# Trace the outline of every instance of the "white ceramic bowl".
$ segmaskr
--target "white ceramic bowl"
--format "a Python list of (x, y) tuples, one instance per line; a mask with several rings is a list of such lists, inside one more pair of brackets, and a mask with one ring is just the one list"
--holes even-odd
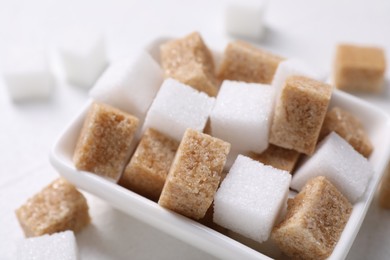
[[(116, 208), (146, 223), (217, 257), (224, 259), (270, 259), (269, 257), (197, 222), (161, 207), (156, 203), (118, 185), (93, 174), (77, 170), (72, 162), (72, 158), (76, 142), (87, 110), (93, 100), (89, 100), (77, 117), (68, 125), (55, 144), (50, 156), (51, 162), (61, 175), (80, 188), (104, 200)], [(352, 214), (343, 232), (341, 237), (329, 259), (344, 259), (348, 252), (356, 236), (385, 169), (390, 153), (390, 119), (385, 113), (373, 106), (357, 98), (345, 93), (335, 90), (332, 96), (330, 107), (338, 106), (352, 112), (362, 120), (374, 147), (374, 151), (369, 159), (375, 171), (366, 191), (359, 201), (354, 205)], [(154, 44), (147, 48), (155, 58), (156, 49)]]

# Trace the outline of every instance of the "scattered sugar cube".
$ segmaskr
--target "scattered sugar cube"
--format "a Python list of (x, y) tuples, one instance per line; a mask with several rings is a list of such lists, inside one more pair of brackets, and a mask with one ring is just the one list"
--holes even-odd
[(155, 60), (146, 52), (143, 51), (134, 56), (123, 58), (113, 62), (99, 79), (92, 90), (90, 92), (90, 96), (96, 100), (105, 103), (132, 114), (139, 118), (142, 123), (150, 106), (159, 89), (163, 79), (163, 74), (161, 69)]
[(187, 129), (177, 151), (177, 153), (168, 175), (160, 197), (158, 203), (164, 207), (191, 218), (196, 219), (200, 219), (204, 217), (213, 200), (214, 195), (220, 182), (224, 165), (226, 161), (226, 157), (230, 149), (230, 144), (221, 140), (199, 132), (192, 129)]
[(348, 199), (352, 203), (356, 202), (362, 195), (365, 191), (369, 181), (374, 172), (372, 167), (365, 157), (360, 154), (348, 143), (336, 133), (332, 131), (318, 146), (315, 153), (295, 172), (291, 184), (291, 188), (300, 191), (307, 181), (312, 178), (318, 176), (324, 176), (335, 185), (337, 189), (341, 191)]
[(269, 85), (254, 83), (249, 83), (225, 80), (222, 85), (216, 100), (216, 102), (210, 116), (211, 130), (212, 135), (222, 139), (231, 143), (233, 148), (240, 151), (246, 151), (263, 152), (268, 146), (268, 138), (273, 109), (274, 97), (275, 92), (273, 87)]
[(338, 107), (334, 107), (327, 113), (321, 130), (319, 140), (321, 140), (325, 137), (331, 132), (334, 131), (346, 140), (357, 151), (367, 158), (370, 155), (373, 149), (373, 146), (367, 134), (364, 129), (363, 125), (357, 117), (350, 113)]
[(2, 65), (3, 77), (9, 94), (12, 100), (17, 102), (29, 100), (47, 99), (53, 91), (55, 83), (54, 77), (52, 73), (47, 55), (44, 51), (33, 49), (29, 49), (21, 47), (15, 47), (9, 49), (3, 58)]
[(218, 91), (213, 57), (210, 51), (204, 42), (201, 36), (198, 32), (193, 32), (185, 37), (167, 42), (160, 47), (161, 55), (161, 64), (164, 70), (165, 77), (175, 79), (198, 90), (206, 93), (211, 96), (215, 96)]
[(344, 196), (323, 176), (319, 176), (309, 181), (302, 190), (295, 198), (288, 201), (288, 211), (285, 219), (272, 230), (272, 238), (279, 246), (284, 253), (294, 259), (326, 259), (332, 252), (339, 239), (352, 211), (352, 206)]
[(168, 136), (180, 142), (187, 128), (191, 128), (198, 131), (203, 131), (210, 113), (214, 105), (215, 99), (210, 97), (205, 94), (175, 80), (169, 78), (164, 81), (147, 114), (143, 128), (144, 130), (148, 128), (153, 128)]
[(269, 165), (275, 168), (287, 171), (291, 173), (293, 170), (300, 156), (300, 153), (294, 150), (287, 149), (270, 144), (266, 150), (260, 154), (250, 153), (249, 157), (266, 165)]
[(389, 209), (390, 207), (390, 164), (389, 164), (386, 169), (384, 176), (383, 176), (379, 191), (379, 204), (382, 208), (386, 208)]
[(231, 80), (242, 81), (250, 83), (259, 83), (270, 84), (272, 81), (276, 70), (279, 64), (284, 59), (280, 57), (241, 41), (236, 41), (228, 44), (225, 50), (218, 74), (218, 77), (222, 80)]
[(225, 25), (226, 31), (234, 36), (241, 36), (254, 39), (261, 39), (264, 34), (265, 28), (264, 24), (264, 20), (266, 5), (266, 1), (258, 0), (246, 0), (244, 1), (228, 3), (225, 13)]
[(90, 108), (84, 122), (74, 153), (73, 160), (75, 167), (79, 170), (91, 172), (117, 182), (131, 155), (131, 146), (133, 138), (138, 126), (139, 120), (133, 116), (117, 109), (102, 103), (93, 103)]
[(40, 236), (46, 234), (50, 234), (67, 230), (73, 230), (74, 232), (78, 232), (90, 222), (87, 202), (83, 195), (71, 184), (64, 179), (58, 178), (33, 197), (29, 199), (26, 203), (16, 210), (16, 215), (26, 237)]
[(214, 197), (214, 222), (235, 232), (259, 242), (263, 242), (268, 239), (272, 229), (281, 209), (286, 202), (290, 184), (291, 176), (288, 172), (277, 169), (270, 166), (266, 166), (245, 156), (239, 155)]
[(120, 185), (125, 187), (153, 200), (157, 201), (160, 195), (170, 168), (179, 145), (180, 143), (164, 135), (153, 129), (149, 128), (144, 134), (135, 152), (125, 170), (119, 182)]
[(105, 40), (103, 35), (93, 32), (90, 30), (84, 30), (76, 29), (64, 34), (66, 35), (61, 41), (59, 49), (59, 53), (67, 80), (71, 83), (81, 87), (88, 88), (92, 87), (92, 86), (108, 65), (108, 60)]
[(270, 143), (288, 149), (293, 149), (299, 152), (304, 153), (309, 155), (313, 153), (315, 149), (322, 124), (324, 120), (332, 93), (332, 86), (312, 79), (301, 76), (291, 76), (286, 79), (285, 84), (281, 91), (279, 100), (277, 99), (270, 136)]
[(78, 260), (78, 252), (76, 240), (73, 231), (66, 231), (58, 233), (54, 233), (50, 235), (44, 235), (39, 237), (29, 238), (19, 242), (17, 246), (17, 259), (20, 260), (54, 260), (52, 259), (61, 260)]
[(333, 70), (333, 78), (335, 86), (338, 88), (345, 91), (354, 91), (374, 93), (379, 93), (383, 91), (384, 76), (386, 68), (385, 54), (383, 49), (375, 47), (361, 46), (342, 44), (337, 47)]

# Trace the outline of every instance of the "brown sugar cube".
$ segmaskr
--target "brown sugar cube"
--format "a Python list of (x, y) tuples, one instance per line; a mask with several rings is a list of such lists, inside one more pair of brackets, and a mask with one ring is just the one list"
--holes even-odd
[(112, 179), (117, 182), (130, 156), (132, 140), (137, 129), (139, 120), (135, 117), (110, 106), (105, 104), (97, 103), (93, 103), (90, 108), (83, 125), (75, 150), (73, 158), (76, 169), (94, 173), (98, 175)]
[(125, 170), (119, 182), (119, 184), (144, 196), (153, 200), (157, 201), (160, 195), (165, 182), (166, 177), (175, 156), (176, 151), (180, 143), (174, 140), (151, 128), (150, 128), (145, 131), (135, 152)]
[(256, 160), (266, 165), (270, 165), (276, 168), (287, 171), (291, 173), (293, 170), (300, 156), (300, 153), (294, 150), (287, 149), (270, 144), (266, 150), (260, 154), (257, 154), (252, 152), (248, 155), (254, 160)]
[(384, 78), (386, 67), (385, 55), (384, 50), (380, 48), (342, 44), (337, 47), (334, 64), (334, 83), (340, 90), (351, 91), (377, 93), (381, 92), (383, 88)]
[(310, 155), (314, 152), (319, 135), (327, 110), (331, 96), (332, 88), (330, 85), (308, 78), (301, 76), (289, 76), (286, 80), (279, 99), (277, 100), (270, 134), (270, 143), (288, 149), (292, 149), (302, 153)]
[(67, 230), (73, 230), (74, 232), (78, 232), (90, 222), (90, 217), (88, 211), (88, 206), (85, 197), (71, 184), (64, 179), (59, 178), (46, 187), (40, 192), (30, 199), (16, 211), (16, 215), (26, 237), (40, 236), (46, 234), (50, 234)]
[(200, 219), (204, 217), (213, 200), (215, 193), (220, 182), (223, 168), (230, 149), (230, 144), (221, 140), (191, 129), (187, 129), (181, 142), (171, 167), (160, 197), (158, 203), (164, 207), (191, 218), (196, 219)]
[(330, 255), (339, 239), (352, 211), (352, 205), (324, 176), (320, 176), (308, 181), (303, 190), (293, 199), (289, 199), (287, 214), (284, 220), (273, 229), (271, 237), (285, 254), (295, 259), (325, 259)]
[(225, 50), (222, 62), (217, 76), (222, 80), (229, 80), (242, 81), (250, 83), (259, 83), (270, 84), (272, 81), (276, 70), (280, 62), (284, 60), (284, 59), (280, 57), (241, 41), (236, 41), (229, 44)]
[(165, 74), (165, 77), (170, 77), (190, 86), (211, 96), (215, 96), (218, 92), (214, 61), (211, 53), (198, 32), (194, 32), (183, 38), (174, 40), (173, 40), (161, 45), (160, 49), (161, 57), (161, 64)]
[(385, 174), (383, 177), (380, 187), (379, 192), (379, 204), (382, 208), (389, 209), (390, 209), (390, 164), (389, 164), (386, 169)]
[(370, 155), (373, 149), (373, 146), (367, 135), (361, 122), (357, 117), (350, 113), (338, 107), (334, 107), (327, 113), (320, 133), (319, 141), (321, 140), (333, 131), (340, 135), (343, 138), (357, 151), (367, 158)]

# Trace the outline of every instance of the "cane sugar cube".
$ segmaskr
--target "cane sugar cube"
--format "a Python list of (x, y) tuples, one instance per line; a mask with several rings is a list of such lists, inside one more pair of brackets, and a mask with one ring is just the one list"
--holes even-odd
[(295, 198), (288, 201), (288, 211), (284, 220), (273, 229), (272, 234), (272, 238), (284, 253), (294, 259), (326, 259), (332, 252), (339, 239), (352, 211), (352, 205), (334, 185), (323, 176), (319, 176), (310, 180), (299, 194)]
[(333, 131), (318, 146), (315, 152), (294, 174), (291, 185), (291, 188), (300, 191), (308, 180), (317, 176), (324, 176), (339, 190), (343, 193), (351, 203), (356, 202), (362, 195), (365, 191), (369, 181), (374, 172), (372, 167), (368, 160), (359, 153), (347, 142)]
[(235, 232), (259, 242), (263, 242), (268, 239), (274, 224), (282, 208), (286, 202), (290, 184), (291, 176), (288, 172), (277, 169), (270, 166), (266, 166), (245, 156), (239, 155), (214, 197), (214, 222)]
[(383, 208), (385, 208), (390, 209), (390, 164), (386, 167), (385, 173), (382, 179), (379, 191), (379, 205)]
[(2, 67), (4, 81), (9, 94), (12, 100), (16, 102), (19, 102), (31, 100), (43, 100), (49, 98), (53, 91), (55, 83), (54, 77), (52, 73), (47, 55), (45, 52), (38, 49), (30, 48), (16, 47), (10, 49), (3, 58)]
[(187, 128), (191, 128), (198, 131), (203, 131), (209, 116), (214, 105), (215, 99), (210, 97), (204, 93), (196, 90), (173, 79), (166, 79), (163, 83), (147, 114), (143, 128), (144, 130), (148, 128), (153, 128), (173, 139), (174, 139), (180, 142)]
[(224, 81), (217, 97), (215, 105), (210, 116), (211, 128), (211, 132), (213, 136), (220, 138), (229, 142), (235, 150), (261, 152), (267, 148), (268, 144), (268, 138), (273, 109), (273, 102), (275, 92), (273, 86), (262, 84), (231, 81)]
[(94, 87), (90, 92), (91, 97), (100, 102), (105, 103), (131, 114), (143, 121), (150, 106), (160, 87), (163, 80), (163, 72), (155, 60), (146, 52), (143, 51), (134, 56), (122, 58), (113, 62), (98, 80)]
[(226, 9), (225, 14), (225, 25), (226, 31), (230, 34), (234, 36), (240, 36), (253, 39), (261, 39), (264, 34), (265, 29), (264, 26), (264, 19), (266, 6), (266, 2), (261, 0), (244, 0), (246, 1), (235, 2), (229, 3)]
[(284, 59), (280, 57), (258, 48), (242, 41), (236, 41), (228, 44), (225, 50), (218, 74), (218, 77), (222, 80), (229, 80), (242, 81), (250, 83), (256, 83), (271, 84), (276, 70), (279, 64)]
[(373, 149), (373, 146), (366, 132), (362, 123), (357, 117), (350, 113), (338, 107), (334, 107), (327, 113), (321, 130), (319, 140), (321, 140), (325, 137), (331, 132), (334, 131), (347, 141), (353, 148), (367, 158), (370, 155)]
[(301, 76), (289, 76), (286, 80), (279, 99), (277, 99), (270, 136), (270, 143), (288, 149), (292, 149), (302, 153), (310, 155), (314, 152), (322, 125), (327, 111), (332, 92), (332, 88), (330, 85), (308, 78)]
[(180, 142), (178, 142), (164, 135), (153, 129), (149, 128), (143, 135), (139, 144), (135, 152), (126, 168), (119, 182), (120, 185), (125, 187), (153, 200), (157, 201), (160, 195), (170, 168)]
[(372, 93), (379, 93), (383, 91), (384, 76), (386, 68), (385, 54), (383, 49), (375, 47), (342, 44), (337, 47), (334, 64), (333, 78), (335, 86), (338, 88), (345, 91), (365, 92)]
[(269, 165), (275, 168), (290, 172), (292, 172), (300, 156), (300, 153), (294, 150), (287, 149), (270, 144), (266, 150), (260, 154), (257, 154), (252, 152), (249, 157), (266, 165)]
[(172, 210), (183, 215), (197, 220), (204, 217), (213, 200), (215, 193), (220, 182), (224, 165), (226, 161), (226, 157), (230, 149), (230, 144), (221, 140), (199, 132), (189, 128), (185, 133), (171, 167), (158, 202), (162, 206)]
[(68, 230), (63, 232), (58, 233), (54, 233), (50, 235), (46, 235), (25, 239), (19, 242), (17, 246), (17, 259), (20, 260), (54, 260), (52, 259), (61, 260), (78, 260), (78, 251), (77, 246), (76, 239), (73, 232)]
[(105, 104), (97, 103), (93, 103), (90, 108), (84, 122), (74, 153), (73, 160), (75, 167), (79, 170), (91, 172), (117, 182), (131, 155), (131, 146), (133, 138), (137, 129), (139, 120), (135, 117), (131, 115)]
[(183, 38), (173, 40), (161, 45), (160, 49), (161, 55), (161, 62), (166, 78), (173, 78), (200, 91), (204, 92), (211, 96), (215, 96), (218, 91), (215, 72), (215, 67), (213, 57), (210, 51), (204, 42), (201, 36), (198, 32), (194, 32)]
[(68, 183), (65, 179), (59, 178), (46, 187), (41, 191), (30, 199), (16, 211), (16, 215), (26, 237), (31, 237), (40, 236), (46, 234), (50, 234), (67, 230), (79, 231), (87, 225), (90, 221), (88, 210), (88, 206), (85, 198), (72, 184)]
[(66, 78), (70, 83), (83, 88), (90, 88), (96, 81), (108, 65), (108, 60), (105, 40), (102, 34), (93, 32), (90, 30), (79, 30), (75, 29), (70, 33), (65, 33), (64, 39), (62, 40), (59, 48), (59, 52), (64, 70)]

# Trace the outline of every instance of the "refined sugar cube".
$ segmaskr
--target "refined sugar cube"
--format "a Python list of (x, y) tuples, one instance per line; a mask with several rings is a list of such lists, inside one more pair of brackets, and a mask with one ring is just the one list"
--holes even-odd
[(367, 158), (370, 155), (373, 149), (373, 146), (361, 122), (357, 117), (350, 113), (338, 107), (334, 107), (327, 113), (321, 130), (319, 140), (321, 140), (333, 131), (342, 137), (357, 151)]
[(16, 215), (27, 238), (28, 237), (40, 236), (46, 234), (50, 234), (67, 230), (73, 230), (74, 232), (78, 232), (90, 222), (87, 203), (84, 197), (72, 184), (68, 183), (65, 179), (59, 178), (46, 187), (40, 192), (30, 199), (16, 211)]
[(272, 238), (284, 253), (294, 259), (326, 259), (332, 252), (339, 239), (352, 211), (352, 206), (346, 198), (323, 176), (319, 176), (309, 181), (295, 198), (288, 201), (288, 211), (285, 219), (272, 230)]
[(66, 78), (70, 83), (80, 87), (89, 88), (93, 85), (104, 70), (108, 64), (108, 59), (106, 51), (106, 44), (103, 35), (95, 33), (90, 30), (83, 30), (75, 29), (70, 33), (66, 33), (60, 44), (59, 51)]
[(286, 79), (284, 86), (281, 91), (279, 100), (277, 99), (270, 136), (270, 143), (288, 149), (292, 149), (309, 155), (313, 153), (315, 149), (322, 124), (324, 120), (332, 93), (332, 88), (330, 85), (308, 78), (301, 76), (291, 76)]
[(380, 48), (374, 47), (342, 44), (337, 47), (334, 64), (333, 79), (337, 88), (347, 91), (354, 91), (374, 93), (379, 93), (383, 90), (384, 76), (386, 69), (386, 63), (384, 50)]
[(266, 150), (260, 154), (250, 153), (249, 157), (266, 165), (269, 165), (275, 168), (287, 171), (291, 173), (293, 170), (300, 156), (300, 153), (294, 150), (287, 149), (270, 144)]
[(270, 166), (266, 166), (245, 156), (239, 155), (214, 197), (214, 222), (235, 232), (259, 242), (263, 242), (267, 240), (280, 211), (286, 202), (290, 184), (291, 176), (288, 172), (277, 169)]
[(2, 65), (3, 77), (9, 94), (12, 100), (17, 102), (31, 100), (47, 99), (53, 91), (55, 82), (49, 63), (48, 57), (44, 51), (20, 47), (16, 48), (9, 48), (9, 50), (3, 58)]
[(284, 59), (280, 57), (258, 48), (242, 41), (236, 41), (228, 44), (225, 50), (218, 74), (218, 77), (222, 80), (229, 80), (242, 81), (250, 83), (259, 83), (270, 84), (272, 81), (276, 70), (279, 64)]
[(165, 182), (168, 173), (180, 142), (178, 142), (164, 135), (153, 129), (149, 128), (143, 135), (139, 144), (135, 152), (125, 170), (119, 182), (120, 185), (125, 187), (149, 198), (153, 200), (158, 200)]
[(163, 78), (162, 70), (157, 63), (145, 50), (134, 56), (123, 58), (113, 62), (99, 79), (92, 90), (90, 92), (90, 96), (96, 100), (110, 105), (133, 115), (140, 119), (142, 123), (149, 108), (161, 85)]
[(105, 104), (97, 103), (93, 103), (90, 108), (86, 117), (74, 152), (73, 161), (77, 169), (94, 173), (107, 178), (116, 182), (119, 178), (130, 157), (132, 151), (131, 149), (132, 141), (138, 126), (139, 120), (135, 117), (131, 115)]
[(216, 99), (215, 105), (210, 115), (211, 131), (212, 135), (222, 139), (231, 143), (233, 149), (241, 151), (251, 151), (260, 153), (268, 147), (268, 138), (273, 109), (274, 97), (275, 92), (273, 87), (269, 85), (254, 83), (250, 83), (231, 81), (224, 81)]
[(218, 91), (213, 57), (210, 51), (204, 42), (201, 36), (198, 32), (194, 32), (181, 39), (171, 40), (160, 46), (161, 56), (161, 64), (164, 70), (165, 77), (175, 79), (198, 90), (206, 93), (211, 96), (215, 96)]
[(339, 190), (343, 193), (351, 203), (356, 202), (362, 195), (365, 191), (369, 181), (374, 172), (372, 167), (365, 157), (360, 154), (348, 143), (336, 133), (332, 131), (318, 146), (315, 152), (294, 174), (291, 184), (291, 188), (300, 191), (308, 180), (317, 176), (324, 176)]
[(29, 238), (19, 242), (17, 246), (17, 259), (20, 260), (54, 260), (52, 259), (61, 260), (78, 260), (78, 252), (76, 240), (73, 231), (63, 231), (65, 232), (55, 233), (51, 235), (45, 235), (38, 237)]
[(196, 219), (200, 219), (204, 217), (213, 200), (215, 193), (220, 182), (225, 161), (230, 149), (230, 144), (221, 140), (199, 132), (189, 128), (185, 133), (178, 150), (168, 175), (160, 197), (158, 203), (164, 207), (191, 218)]
[(226, 31), (234, 36), (240, 36), (254, 39), (258, 39), (262, 38), (265, 30), (264, 25), (264, 20), (266, 5), (266, 1), (258, 0), (244, 0), (246, 1), (234, 2), (228, 4), (225, 13), (225, 25)]
[(198, 131), (203, 131), (210, 113), (214, 105), (215, 99), (208, 96), (204, 93), (198, 91), (173, 79), (166, 79), (163, 83), (147, 114), (143, 128), (144, 130), (148, 128), (153, 128), (173, 139), (181, 141), (183, 135), (187, 128), (191, 128)]
[(385, 172), (384, 176), (382, 179), (382, 180), (379, 191), (379, 203), (382, 208), (390, 208), (390, 165), (388, 165)]

